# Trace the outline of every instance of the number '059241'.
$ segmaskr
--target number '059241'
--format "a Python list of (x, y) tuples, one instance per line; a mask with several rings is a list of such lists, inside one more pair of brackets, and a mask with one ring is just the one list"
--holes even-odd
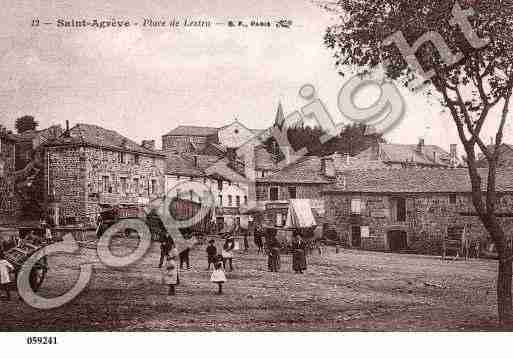
[(31, 336), (26, 338), (26, 343), (29, 344), (57, 344), (57, 338), (55, 337), (45, 337), (47, 336), (41, 337)]

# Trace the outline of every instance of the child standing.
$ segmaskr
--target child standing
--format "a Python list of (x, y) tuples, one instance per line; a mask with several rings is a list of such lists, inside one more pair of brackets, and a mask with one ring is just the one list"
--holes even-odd
[(220, 295), (222, 294), (222, 286), (225, 281), (226, 283), (226, 277), (223, 268), (223, 263), (221, 259), (220, 259), (218, 255), (214, 264), (214, 270), (212, 273), (210, 281), (218, 284), (218, 290), (217, 294)]
[(4, 291), (6, 295), (5, 299), (10, 301), (10, 289), (9, 287), (11, 282), (10, 273), (12, 271), (14, 271), (14, 267), (6, 260), (5, 259), (3, 252), (0, 252), (0, 286)]
[(175, 295), (175, 286), (179, 284), (178, 269), (176, 260), (178, 256), (178, 252), (174, 244), (171, 244), (171, 248), (169, 252), (166, 257), (166, 261), (164, 267), (163, 275), (164, 283), (169, 286), (168, 295)]
[(215, 242), (212, 238), (210, 241), (209, 239), (209, 244), (206, 249), (208, 263), (208, 267), (207, 270), (210, 270), (210, 265), (213, 264), (215, 269), (216, 258), (217, 254), (217, 249), (215, 245)]

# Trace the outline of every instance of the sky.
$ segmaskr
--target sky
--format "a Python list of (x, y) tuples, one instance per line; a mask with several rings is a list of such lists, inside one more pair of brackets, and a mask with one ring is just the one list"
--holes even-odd
[[(0, 20), (0, 123), (12, 129), (15, 119), (26, 114), (33, 115), (43, 127), (55, 124), (91, 123), (114, 130), (134, 140), (156, 139), (158, 144), (162, 135), (179, 125), (222, 126), (237, 118), (249, 128), (267, 128), (273, 123), (278, 103), (282, 103), (286, 115), (307, 104), (297, 93), (303, 84), (313, 84), (317, 96), (324, 102), (335, 121), (348, 123), (337, 109), (337, 95), (345, 79), (337, 74), (332, 52), (323, 46), (323, 36), (327, 26), (336, 21), (335, 15), (327, 13), (308, 0), (187, 0), (155, 0), (151, 1), (115, 0), (66, 1), (60, 0), (4, 0)], [(416, 143), (421, 136), (428, 143), (437, 144), (448, 149), (450, 143), (459, 143), (455, 127), (447, 114), (441, 113), (440, 106), (421, 95), (411, 95), (402, 89), (407, 110), (401, 125), (385, 136), (390, 142)], [(291, 29), (235, 28), (216, 26), (208, 28), (147, 28), (140, 26), (144, 18), (164, 21), (191, 19), (225, 23), (229, 20), (293, 20)], [(55, 26), (57, 19), (129, 20), (140, 25), (122, 29), (62, 28)], [(30, 27), (33, 18), (54, 24)], [(363, 97), (361, 105), (375, 100), (370, 95)], [(508, 126), (505, 140), (511, 139), (513, 132)]]

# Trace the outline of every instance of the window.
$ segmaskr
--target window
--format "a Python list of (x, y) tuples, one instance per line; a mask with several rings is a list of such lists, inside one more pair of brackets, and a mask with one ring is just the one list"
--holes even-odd
[(395, 218), (397, 222), (402, 222), (406, 221), (406, 202), (404, 198), (396, 198), (395, 201), (395, 211), (396, 215)]
[(351, 200), (351, 214), (361, 214), (362, 210), (362, 200), (359, 198), (355, 198)]
[(138, 178), (134, 178), (133, 181), (133, 192), (137, 194), (139, 194), (140, 189), (139, 186), (139, 180)]
[(140, 163), (140, 156), (136, 154), (134, 156), (134, 163), (137, 165), (141, 164)]
[(296, 198), (296, 187), (290, 187), (288, 188), (289, 194), (289, 198), (294, 199)]
[(104, 193), (108, 193), (112, 192), (110, 190), (109, 176), (103, 176), (102, 179), (102, 184), (103, 182), (102, 188), (103, 186), (103, 191)]
[(240, 200), (240, 196), (236, 196), (236, 206), (239, 207), (240, 207), (241, 203)]
[(232, 205), (232, 195), (228, 195), (228, 206), (231, 207)]
[(277, 187), (271, 187), (270, 190), (270, 196), (269, 194), (270, 200), (274, 201), (278, 200), (279, 194), (279, 188)]
[(275, 225), (279, 227), (283, 226), (283, 217), (282, 213), (276, 213), (275, 224)]
[(246, 196), (244, 196), (244, 205), (247, 205), (248, 203), (248, 197)]
[(223, 204), (223, 196), (221, 195), (218, 196), (219, 202), (219, 206), (221, 206), (222, 208)]
[(450, 194), (449, 199), (449, 203), (452, 204), (456, 204), (456, 200), (457, 200), (456, 194)]
[(118, 152), (118, 161), (119, 163), (123, 163), (124, 165), (125, 161), (125, 153), (122, 152)]
[(128, 193), (127, 184), (127, 178), (120, 178), (121, 190), (122, 193)]
[(151, 182), (151, 193), (153, 194), (157, 193), (157, 181), (156, 179), (152, 179)]
[(221, 191), (223, 190), (223, 181), (221, 180), (219, 180), (217, 181), (218, 185), (218, 190)]

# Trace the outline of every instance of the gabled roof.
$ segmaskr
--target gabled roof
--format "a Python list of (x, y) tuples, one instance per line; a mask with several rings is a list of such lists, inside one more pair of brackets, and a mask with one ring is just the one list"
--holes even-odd
[(215, 127), (197, 126), (179, 126), (169, 132), (165, 136), (195, 136), (206, 137), (212, 135), (217, 134), (220, 129)]
[(115, 131), (106, 129), (96, 125), (86, 124), (77, 124), (66, 133), (66, 132), (56, 139), (48, 141), (45, 145), (49, 147), (73, 145), (86, 145), (94, 147), (109, 149), (128, 152), (132, 152), (156, 156), (163, 156), (159, 152), (146, 149), (135, 142), (121, 135)]
[(201, 177), (205, 176), (204, 171), (200, 168), (194, 165), (194, 162), (178, 154), (166, 154), (166, 166), (165, 173), (171, 175), (177, 175), (188, 176)]
[[(468, 169), (464, 168), (456, 168), (452, 169), (442, 168), (406, 168), (400, 169), (362, 170), (346, 172), (342, 174), (343, 179), (328, 187), (327, 192), (334, 192), (381, 193), (466, 193), (471, 192), (471, 184)], [(513, 192), (513, 168), (499, 168), (497, 171), (497, 177), (496, 188), (498, 192)], [(482, 186), (484, 192), (486, 189), (487, 169), (479, 169), (482, 181)]]
[(406, 144), (388, 144), (382, 143), (377, 146), (368, 148), (356, 156), (357, 158), (369, 160), (380, 160), (391, 163), (414, 163), (429, 166), (450, 166), (450, 154), (438, 146), (434, 145), (424, 145), (421, 152), (418, 151), (418, 145)]
[(321, 184), (327, 184), (333, 181), (321, 173), (321, 159), (316, 156), (307, 156), (285, 167), (280, 171), (267, 177), (261, 178), (256, 178), (257, 182), (264, 183), (298, 183)]
[(227, 180), (232, 182), (236, 182), (243, 183), (247, 181), (246, 177), (245, 177), (238, 173), (236, 171), (229, 167), (227, 159), (223, 159), (216, 162), (212, 164), (212, 165), (205, 169), (205, 173), (210, 176), (214, 178), (219, 178)]

